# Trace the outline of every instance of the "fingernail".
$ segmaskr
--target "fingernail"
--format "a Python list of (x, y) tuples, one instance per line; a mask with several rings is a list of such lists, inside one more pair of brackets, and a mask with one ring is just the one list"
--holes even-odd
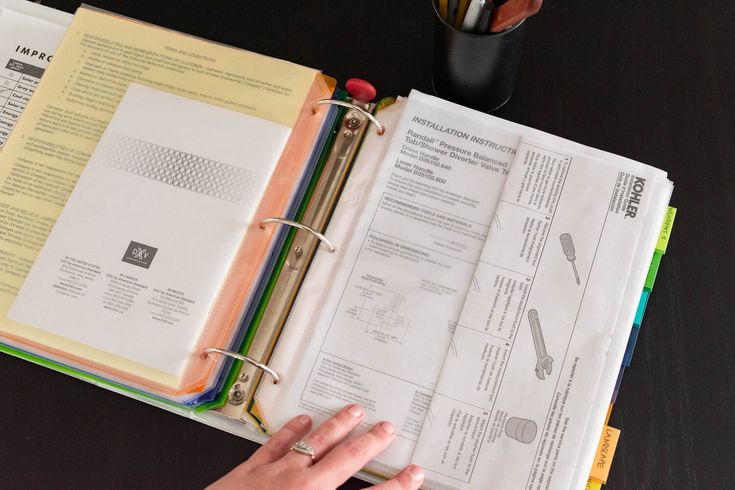
[(422, 468), (418, 466), (412, 466), (409, 470), (408, 472), (410, 477), (416, 482), (422, 482), (424, 479), (424, 472)]
[(362, 407), (358, 404), (353, 404), (348, 407), (348, 411), (353, 417), (357, 418), (362, 416), (363, 415), (363, 411)]
[(310, 417), (306, 415), (301, 415), (297, 417), (298, 422), (304, 425), (308, 424), (310, 421)]
[(386, 433), (390, 435), (392, 435), (396, 432), (393, 426), (390, 422), (383, 422), (381, 423), (380, 424), (380, 428)]

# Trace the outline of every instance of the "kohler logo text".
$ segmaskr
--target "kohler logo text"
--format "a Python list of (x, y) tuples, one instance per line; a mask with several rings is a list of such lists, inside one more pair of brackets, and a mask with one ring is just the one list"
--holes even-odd
[(626, 210), (625, 217), (635, 218), (637, 214), (638, 208), (646, 182), (644, 178), (634, 177), (634, 180), (628, 202)]

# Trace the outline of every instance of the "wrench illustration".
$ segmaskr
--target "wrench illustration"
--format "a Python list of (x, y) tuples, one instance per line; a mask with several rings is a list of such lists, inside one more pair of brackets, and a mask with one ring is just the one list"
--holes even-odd
[(528, 312), (528, 317), (537, 358), (537, 362), (535, 370), (536, 374), (539, 379), (544, 380), (545, 378), (544, 372), (548, 375), (550, 375), (552, 371), (552, 365), (553, 359), (547, 352), (543, 335), (541, 328), (537, 311), (531, 308)]

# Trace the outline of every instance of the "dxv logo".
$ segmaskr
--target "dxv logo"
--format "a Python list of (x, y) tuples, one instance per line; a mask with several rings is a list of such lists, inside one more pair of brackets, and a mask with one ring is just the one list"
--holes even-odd
[(149, 254), (146, 248), (136, 247), (132, 252), (132, 256), (137, 259), (142, 260), (146, 259), (149, 255)]
[(131, 241), (121, 261), (147, 269), (149, 268), (157, 251), (157, 248), (133, 241)]

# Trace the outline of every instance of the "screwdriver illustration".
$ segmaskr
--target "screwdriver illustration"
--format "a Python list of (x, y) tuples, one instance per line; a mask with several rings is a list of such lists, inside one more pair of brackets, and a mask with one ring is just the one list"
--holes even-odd
[(528, 317), (537, 358), (537, 364), (535, 370), (536, 374), (539, 379), (544, 380), (545, 378), (544, 372), (550, 375), (552, 371), (553, 358), (547, 353), (544, 339), (539, 320), (538, 312), (534, 309), (530, 309), (528, 312)]
[(560, 235), (560, 239), (563, 251), (566, 256), (567, 260), (571, 263), (574, 273), (577, 285), (580, 285), (580, 280), (577, 269), (575, 263), (576, 257), (576, 253), (572, 238), (569, 233), (564, 233)]

